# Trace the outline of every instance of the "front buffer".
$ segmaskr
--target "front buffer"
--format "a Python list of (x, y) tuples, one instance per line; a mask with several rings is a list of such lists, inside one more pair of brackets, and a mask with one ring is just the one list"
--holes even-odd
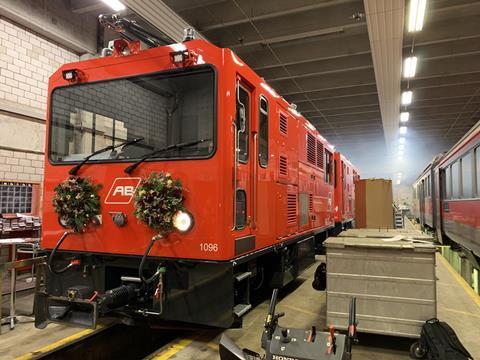
[(162, 260), (160, 268), (158, 259), (145, 262), (144, 273), (149, 275), (149, 279), (141, 279), (139, 275), (140, 259), (132, 257), (122, 257), (61, 252), (55, 255), (55, 269), (68, 267), (68, 271), (58, 274), (47, 269), (45, 290), (37, 292), (35, 300), (36, 328), (44, 328), (50, 322), (95, 328), (99, 318), (110, 314), (132, 320), (144, 320), (153, 321), (157, 320), (189, 323), (224, 328), (230, 327), (234, 322), (235, 318), (232, 310), (234, 306), (233, 267), (232, 262), (212, 262), (180, 260)]

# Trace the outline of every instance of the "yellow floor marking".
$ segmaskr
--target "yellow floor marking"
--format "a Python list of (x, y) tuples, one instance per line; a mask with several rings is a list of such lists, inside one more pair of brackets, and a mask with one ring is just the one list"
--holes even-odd
[(217, 352), (219, 351), (219, 345), (215, 343), (211, 342), (208, 342), (207, 345), (209, 348)]
[(184, 338), (186, 339), (181, 339), (174, 343), (170, 345), (169, 346), (166, 350), (161, 352), (157, 354), (153, 357), (150, 359), (155, 360), (165, 360), (170, 358), (180, 351), (182, 350), (193, 342), (197, 338)]
[(285, 304), (281, 304), (281, 307), (285, 307), (291, 309), (295, 311), (301, 312), (309, 315), (318, 316), (319, 314), (306, 310), (293, 306)]
[(104, 328), (105, 328), (105, 325), (98, 325), (96, 329), (85, 329), (67, 337), (45, 346), (41, 348), (36, 350), (20, 356), (15, 359), (17, 360), (27, 360), (34, 359), (39, 356), (72, 342), (87, 336)]
[(469, 312), (459, 310), (455, 309), (448, 308), (446, 307), (440, 306), (439, 308), (446, 311), (460, 314), (468, 316), (472, 316), (480, 318), (480, 315)]
[(448, 262), (444, 257), (440, 255), (439, 257), (448, 270), (462, 287), (463, 287), (468, 295), (473, 299), (476, 304), (480, 307), (480, 298), (474, 291), (470, 286), (455, 270)]
[(169, 359), (185, 348), (193, 342), (198, 341), (203, 342), (207, 346), (217, 351), (219, 346), (210, 341), (218, 335), (217, 331), (213, 334), (207, 331), (197, 334), (196, 336), (184, 338), (171, 343), (166, 349), (160, 351), (153, 356), (148, 359), (153, 360), (165, 360)]

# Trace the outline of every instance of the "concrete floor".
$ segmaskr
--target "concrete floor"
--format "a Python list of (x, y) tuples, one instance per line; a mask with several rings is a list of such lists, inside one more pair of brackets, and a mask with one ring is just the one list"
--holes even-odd
[[(480, 326), (480, 299), (468, 292), (446, 262), (437, 255), (437, 273), (438, 317), (451, 325), (474, 358), (480, 358)], [(311, 267), (297, 280), (281, 292), (277, 311), (284, 311), (287, 315), (280, 319), (280, 324), (301, 328), (308, 328), (312, 325), (316, 325), (318, 329), (323, 329), (325, 325), (326, 301), (324, 292), (315, 291), (311, 286), (311, 281), (315, 267)], [(0, 359), (13, 359), (81, 331), (82, 329), (51, 325), (45, 330), (36, 330), (31, 323), (20, 323), (14, 331), (8, 331), (7, 326), (2, 327), (4, 332), (0, 337)], [(193, 333), (187, 331), (180, 337), (159, 350), (152, 358), (184, 360), (197, 359), (218, 359), (218, 342), (222, 333), (218, 329)], [(360, 344), (354, 348), (353, 359), (363, 360), (375, 358), (389, 360), (408, 359), (408, 351), (412, 340), (392, 337), (360, 334)], [(260, 338), (269, 301), (264, 301), (244, 317), (244, 325), (242, 329), (230, 329), (225, 332), (241, 347), (246, 347), (261, 353)], [(19, 296), (18, 308), (25, 313), (31, 311), (31, 296)], [(6, 299), (4, 299), (4, 312), (6, 312)]]

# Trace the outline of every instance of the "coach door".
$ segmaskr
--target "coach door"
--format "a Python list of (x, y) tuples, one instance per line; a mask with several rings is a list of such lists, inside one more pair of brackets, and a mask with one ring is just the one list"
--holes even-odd
[(236, 115), (234, 128), (236, 133), (235, 140), (236, 156), (234, 176), (235, 190), (235, 199), (234, 230), (238, 231), (239, 237), (235, 245), (235, 255), (252, 250), (255, 246), (255, 241), (251, 236), (251, 231), (253, 219), (253, 201), (252, 180), (250, 174), (251, 161), (253, 161), (251, 124), (252, 114), (252, 91), (242, 79), (238, 77), (236, 88)]
[(426, 180), (422, 179), (419, 186), (420, 190), (419, 199), (420, 222), (422, 229), (423, 229), (425, 222), (425, 190), (426, 186), (425, 181)]

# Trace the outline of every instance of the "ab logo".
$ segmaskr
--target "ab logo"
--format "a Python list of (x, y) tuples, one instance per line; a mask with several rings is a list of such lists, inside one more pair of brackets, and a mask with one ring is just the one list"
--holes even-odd
[(105, 204), (129, 204), (133, 198), (134, 193), (140, 182), (141, 178), (137, 177), (132, 178), (116, 178), (113, 183), (111, 187), (105, 200)]

